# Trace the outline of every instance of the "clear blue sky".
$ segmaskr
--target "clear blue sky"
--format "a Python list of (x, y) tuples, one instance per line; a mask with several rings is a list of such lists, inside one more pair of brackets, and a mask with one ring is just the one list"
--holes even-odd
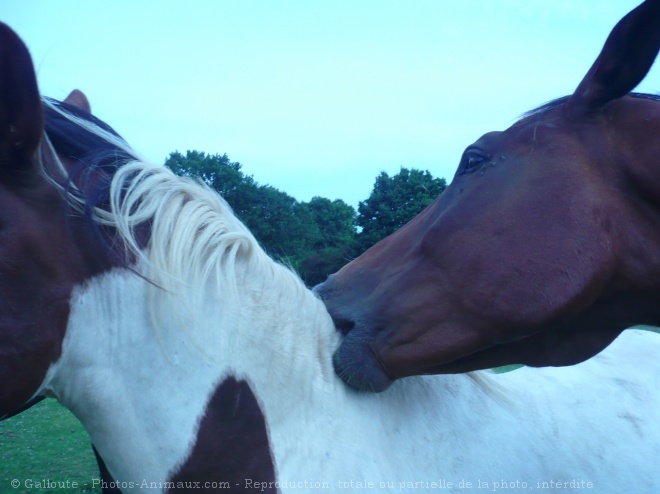
[[(111, 125), (151, 161), (162, 162), (173, 151), (199, 150), (209, 153), (226, 153), (260, 183), (272, 185), (304, 202), (317, 195), (355, 205), (368, 197), (378, 172), (396, 173), (401, 166), (425, 169), (450, 181), (463, 149), (486, 131), (506, 129), (521, 113), (552, 98), (572, 92), (599, 52), (610, 30), (639, 0), (196, 0), (114, 0), (110, 2), (70, 0), (0, 0), (0, 19), (14, 28), (32, 50), (42, 93), (62, 100), (75, 87), (88, 94), (94, 113)], [(660, 70), (656, 67), (639, 89), (660, 92)]]

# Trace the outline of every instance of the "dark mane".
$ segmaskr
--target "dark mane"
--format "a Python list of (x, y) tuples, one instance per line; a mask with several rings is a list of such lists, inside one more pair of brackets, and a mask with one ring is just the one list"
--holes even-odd
[[(570, 95), (560, 97), (545, 103), (531, 110), (524, 113), (519, 119), (519, 121), (523, 120), (527, 118), (543, 114), (564, 104), (570, 97)], [(660, 101), (660, 94), (640, 93), (632, 92), (627, 95), (636, 98), (653, 100), (654, 101)]]
[[(54, 110), (48, 104), (43, 104), (46, 133), (58, 154), (68, 157), (79, 162), (86, 168), (100, 169), (107, 173), (113, 174), (118, 167), (136, 158), (99, 135), (94, 133), (80, 125), (75, 121)], [(107, 124), (91, 114), (72, 105), (49, 98), (45, 98), (52, 104), (68, 114), (90, 123), (94, 126), (113, 135), (125, 142), (118, 133)]]
[[(82, 193), (86, 208), (86, 213), (90, 218), (95, 207), (103, 208), (107, 205), (109, 185), (117, 169), (123, 165), (137, 158), (103, 136), (101, 132), (107, 132), (125, 143), (122, 137), (109, 125), (87, 112), (75, 106), (49, 98), (44, 97), (43, 105), (45, 132), (55, 150), (59, 155), (72, 159), (78, 163), (68, 178), (67, 191), (73, 193), (72, 183), (76, 183)], [(75, 119), (67, 118), (67, 114), (92, 124), (91, 130), (78, 123)], [(56, 111), (50, 105), (62, 110), (65, 114)], [(94, 128), (100, 129), (100, 133), (93, 133)]]
[[(42, 104), (45, 132), (55, 152), (59, 155), (73, 160), (76, 164), (70, 171), (64, 183), (59, 183), (64, 189), (68, 206), (71, 210), (82, 208), (82, 212), (90, 229), (118, 264), (123, 265), (127, 262), (113, 248), (109, 228), (99, 225), (95, 218), (96, 209), (109, 210), (111, 183), (118, 169), (126, 164), (138, 160), (137, 156), (130, 152), (131, 148), (121, 136), (109, 125), (87, 112), (75, 106), (49, 98), (43, 97)], [(72, 198), (77, 198), (76, 203), (78, 207), (74, 206)]]

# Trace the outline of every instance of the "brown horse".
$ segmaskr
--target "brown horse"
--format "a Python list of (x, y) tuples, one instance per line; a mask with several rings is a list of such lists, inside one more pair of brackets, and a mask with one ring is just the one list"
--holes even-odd
[(393, 379), (416, 374), (455, 373), (516, 363), (538, 366), (564, 366), (583, 361), (600, 352), (623, 330), (635, 324), (660, 325), (660, 98), (641, 94), (627, 94), (647, 75), (660, 46), (660, 0), (647, 0), (617, 23), (594, 64), (571, 96), (559, 99), (532, 111), (505, 131), (487, 133), (465, 150), (452, 183), (433, 204), (394, 234), (372, 247), (317, 288), (345, 339), (333, 358), (336, 372), (354, 388), (380, 391), (388, 387)]

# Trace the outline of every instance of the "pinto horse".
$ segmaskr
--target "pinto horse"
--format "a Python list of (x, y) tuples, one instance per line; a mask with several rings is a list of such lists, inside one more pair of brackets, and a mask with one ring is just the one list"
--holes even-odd
[(316, 287), (345, 339), (333, 359), (338, 374), (354, 388), (379, 391), (387, 388), (394, 379), (415, 374), (456, 373), (505, 365), (562, 366), (584, 361), (604, 349), (625, 329), (637, 324), (660, 325), (660, 97), (642, 94), (628, 94), (648, 73), (660, 46), (660, 0), (648, 0), (624, 17), (611, 32), (598, 58), (571, 96), (558, 99), (530, 112), (504, 132), (487, 133), (465, 150), (451, 185), (422, 213)]
[(195, 492), (204, 491), (297, 492), (342, 489), (352, 492), (399, 492), (433, 488), (453, 493), (506, 489), (559, 489), (566, 492), (595, 488), (599, 493), (650, 492), (659, 484), (660, 422), (654, 412), (660, 409), (660, 369), (652, 354), (660, 352), (660, 336), (646, 332), (630, 332), (596, 359), (555, 373), (531, 368), (496, 376), (484, 373), (413, 378), (396, 383), (387, 393), (356, 393), (336, 377), (331, 359), (341, 340), (324, 305), (293, 272), (271, 260), (222, 199), (203, 185), (177, 176), (164, 167), (145, 163), (114, 130), (90, 114), (87, 98), (76, 90), (63, 103), (40, 97), (27, 48), (6, 25), (0, 26), (0, 407), (0, 417), (10, 415), (41, 396), (55, 397), (82, 421), (107, 469), (102, 488), (133, 492)]

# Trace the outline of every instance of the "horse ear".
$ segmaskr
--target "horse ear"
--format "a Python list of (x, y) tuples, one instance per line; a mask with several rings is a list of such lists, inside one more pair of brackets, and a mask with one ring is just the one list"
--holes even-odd
[(66, 98), (63, 102), (69, 104), (85, 111), (91, 114), (91, 106), (88, 99), (84, 93), (78, 89), (74, 89)]
[(43, 128), (43, 116), (40, 96), (32, 61), (26, 46), (18, 36), (4, 23), (0, 23), (0, 172), (4, 169), (22, 169), (29, 165), (41, 139)]
[(620, 20), (609, 35), (600, 54), (564, 107), (565, 115), (570, 118), (577, 118), (598, 112), (610, 101), (624, 96), (634, 89), (643, 79), (650, 69), (660, 48), (660, 0), (647, 0)]

